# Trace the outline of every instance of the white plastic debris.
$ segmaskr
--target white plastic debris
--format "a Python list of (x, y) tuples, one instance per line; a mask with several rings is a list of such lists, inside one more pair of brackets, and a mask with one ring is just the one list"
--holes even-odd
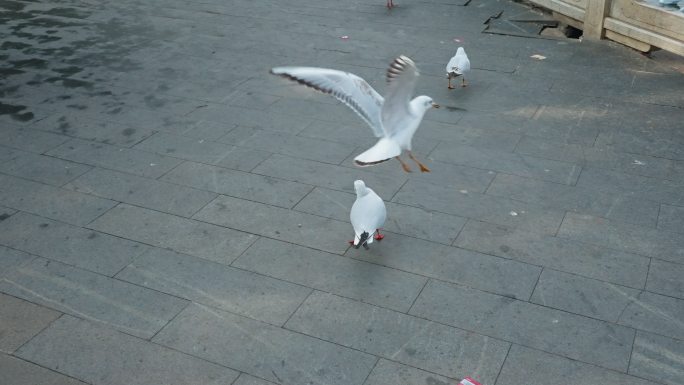
[(467, 190), (463, 189), (458, 191), (463, 194), (467, 194), (468, 192)]
[(150, 163), (150, 166), (154, 167), (155, 166), (158, 164), (154, 163)]
[(512, 216), (518, 216), (518, 213), (514, 211), (510, 211), (509, 215), (510, 214)]
[(635, 165), (645, 165), (645, 162), (643, 162), (638, 160), (634, 160), (633, 163)]
[(349, 36), (348, 35), (344, 35), (344, 36), (339, 37), (344, 40), (350, 39), (349, 38)]
[(533, 54), (535, 55), (532, 55), (529, 57), (537, 60), (545, 60), (546, 58), (545, 56), (537, 54)]
[(470, 377), (464, 377), (459, 383), (459, 385), (483, 385)]

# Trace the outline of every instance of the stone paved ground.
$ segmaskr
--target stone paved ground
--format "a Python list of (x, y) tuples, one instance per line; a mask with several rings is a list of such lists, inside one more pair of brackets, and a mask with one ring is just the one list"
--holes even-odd
[[(615, 44), (483, 34), (484, 22), (501, 11), (514, 16), (524, 8), (505, 1), (404, 0), (389, 14), (382, 0), (119, 0), (58, 0), (47, 2), (0, 0), (2, 77), (0, 98), (0, 381), (3, 385), (74, 384), (397, 385), (449, 385), (470, 374), (486, 385), (683, 384), (684, 378), (684, 80), (681, 60), (657, 53), (652, 59)], [(415, 139), (415, 151), (434, 171), (429, 174), (404, 174), (396, 161), (366, 169), (355, 168), (350, 160), (374, 141), (361, 120), (333, 99), (267, 75), (270, 66), (295, 64), (334, 67), (363, 75), (382, 92), (386, 64), (402, 52), (414, 58), (422, 72), (417, 88), (447, 108), (430, 111)], [(353, 235), (348, 218), (355, 178), (362, 178), (388, 202), (387, 239), (369, 251), (349, 249), (345, 241)], [(468, 87), (448, 92), (442, 68), (458, 46), (454, 39), (462, 40), (474, 63)]]

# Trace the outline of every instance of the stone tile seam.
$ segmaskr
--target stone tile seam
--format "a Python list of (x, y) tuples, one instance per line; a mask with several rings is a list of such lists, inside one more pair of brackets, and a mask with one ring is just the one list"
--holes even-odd
[(419, 291), (413, 300), (411, 304), (407, 310), (406, 310), (405, 314), (409, 315), (415, 304), (427, 285), (430, 281), (430, 280), (431, 279), (427, 278)]
[(361, 385), (365, 385), (375, 369), (382, 358), (376, 356), (376, 360), (374, 364), (369, 372), (361, 383)]
[(73, 379), (82, 383), (90, 385), (95, 385), (92, 383), (78, 378), (45, 366), (41, 365), (41, 364), (22, 357), (19, 357), (13, 354), (9, 355), (16, 359), (35, 365), (58, 375)]
[[(531, 346), (522, 344), (512, 341), (482, 333), (478, 331), (471, 330), (422, 317), (417, 315), (400, 313), (401, 314), (439, 325), (449, 328), (458, 330), (489, 338), (495, 341), (499, 341), (509, 344), (509, 346), (516, 345), (530, 349), (540, 351), (551, 355), (568, 359), (603, 369), (623, 374), (627, 374), (627, 372), (623, 372), (610, 368), (572, 358), (564, 355), (548, 351)], [(322, 338), (294, 330), (289, 328), (285, 324), (282, 328), (289, 331), (334, 344), (339, 346), (375, 356), (404, 365), (425, 371), (431, 371), (389, 358), (371, 353), (335, 342), (326, 340)], [(635, 329), (620, 325), (619, 326), (635, 331)], [(368, 304), (367, 305), (380, 308), (378, 305)], [(431, 372), (432, 373), (447, 377), (442, 374)], [(240, 315), (241, 317), (248, 318), (244, 316)], [(332, 294), (330, 294), (336, 296), (338, 295)], [(600, 321), (606, 323), (606, 321)]]
[(312, 288), (311, 287), (309, 292), (302, 300), (297, 306), (290, 314), (287, 318), (283, 323), (279, 325), (274, 325), (280, 328), (285, 328), (285, 326), (290, 320), (294, 315), (301, 307), (310, 297), (315, 291), (316, 293), (316, 289)]
[(183, 307), (161, 327), (154, 334), (148, 338), (147, 338), (143, 340), (149, 341), (151, 342), (154, 338), (177, 318), (179, 314), (180, 314), (186, 309), (194, 303), (193, 301), (189, 300), (187, 300), (187, 304)]
[(64, 316), (65, 313), (54, 309), (47, 306), (35, 303), (36, 302), (29, 301), (23, 298), (17, 297), (14, 295), (2, 292), (2, 294), (9, 296), (18, 300), (27, 302), (39, 307), (51, 310), (60, 314), (56, 318), (51, 321), (30, 338), (19, 346), (12, 352), (5, 352), (8, 354), (16, 357), (14, 354), (18, 351), (24, 346), (31, 342), (35, 338), (55, 322)]
[(493, 385), (497, 385), (498, 384), (498, 380), (508, 359), (510, 352), (513, 346), (513, 344), (509, 344), (506, 354), (502, 362), (494, 381)]

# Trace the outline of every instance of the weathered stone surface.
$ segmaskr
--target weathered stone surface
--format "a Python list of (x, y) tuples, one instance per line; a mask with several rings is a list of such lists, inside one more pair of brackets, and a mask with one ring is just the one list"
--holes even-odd
[(237, 371), (208, 362), (108, 328), (104, 326), (69, 316), (64, 316), (19, 350), (16, 354), (20, 357), (57, 371), (93, 384), (109, 385), (138, 383), (163, 385), (168, 384), (200, 385), (207, 384), (216, 385), (230, 383), (238, 376)]
[(0, 352), (11, 353), (22, 345), (27, 342), (44, 328), (61, 315), (59, 312), (13, 297), (4, 294), (0, 294)]
[(0, 174), (0, 203), (13, 208), (49, 218), (81, 226), (88, 223), (116, 205), (116, 202), (109, 200), (59, 188), (6, 175)]
[(400, 313), (364, 304), (328, 294), (316, 292), (307, 299), (285, 326), (291, 329), (329, 341), (383, 357), (453, 378), (460, 378), (472, 374), (482, 378), (485, 383), (493, 383), (510, 344), (492, 338), (450, 327)]
[[(46, 156), (33, 154), (19, 150), (7, 149), (5, 153), (1, 156), (7, 155), (7, 159), (0, 163), (0, 172), (19, 177), (56, 186), (61, 186), (91, 169), (91, 167), (84, 165), (55, 158)], [(5, 149), (0, 149), (0, 152), (5, 151)]]
[(263, 204), (225, 196), (220, 196), (196, 214), (193, 218), (210, 223), (293, 243), (333, 253), (342, 254), (348, 247), (344, 234), (349, 234), (349, 225), (343, 222)]
[(569, 359), (556, 355), (514, 344), (505, 362), (497, 383), (512, 385), (544, 384), (549, 385), (565, 385), (589, 381), (593, 383), (635, 385), (649, 385), (651, 382), (615, 371), (605, 369), (579, 361)]
[(684, 299), (684, 265), (653, 259), (650, 264), (648, 279), (646, 283), (646, 289), (653, 292)]
[(623, 325), (672, 337), (680, 340), (684, 339), (684, 324), (678, 321), (684, 317), (684, 300), (643, 291), (638, 297), (627, 306), (619, 318), (618, 323)]
[(624, 372), (627, 368), (634, 335), (633, 329), (513, 299), (436, 281), (430, 281), (412, 308), (410, 314), (416, 315), (518, 344), (554, 353), (573, 359)]
[(684, 382), (684, 362), (681, 357), (684, 357), (684, 342), (681, 340), (677, 340), (649, 333), (638, 331), (636, 337), (634, 344), (634, 349), (630, 363), (629, 373), (633, 375), (672, 385), (680, 384)]
[(8, 381), (13, 385), (33, 385), (40, 384), (63, 385), (87, 385), (85, 383), (72, 378), (15, 357), (0, 353), (0, 371), (3, 375), (3, 379)]
[(115, 274), (148, 248), (148, 246), (135, 242), (95, 231), (69, 225), (33, 215), (21, 212), (0, 223), (0, 243), (27, 252), (105, 275), (111, 276)]
[[(277, 327), (200, 305), (192, 304), (152, 340), (158, 343), (274, 382), (286, 385), (292, 385), (304, 383), (333, 383), (343, 385), (361, 385), (377, 360), (374, 356)], [(237, 344), (241, 349), (232, 349)]]
[(177, 215), (188, 217), (196, 212), (210, 201), (215, 198), (216, 194), (178, 185), (118, 172), (100, 169), (94, 169), (63, 187), (76, 191), (148, 208)]
[(291, 208), (312, 190), (311, 186), (270, 177), (257, 175), (193, 162), (186, 162), (164, 176), (163, 180), (200, 189), (244, 199), (251, 200), (281, 207)]
[(261, 238), (236, 260), (232, 265), (247, 270), (332, 293), (400, 311), (407, 311), (426, 282), (426, 278), (393, 269), (379, 266), (271, 239)]
[(89, 225), (90, 228), (110, 234), (144, 243), (166, 248), (223, 263), (228, 263), (245, 250), (256, 239), (254, 235), (201, 222), (155, 211), (128, 205), (121, 204)]
[(372, 385), (384, 385), (390, 383), (400, 385), (431, 384), (432, 385), (456, 385), (459, 381), (441, 376), (409, 366), (390, 361), (384, 359), (380, 359), (368, 378), (365, 384)]
[(66, 265), (41, 258), (37, 258), (30, 263), (16, 268), (0, 281), (0, 291), (18, 297), (23, 298), (50, 308), (107, 325), (130, 334), (149, 339), (182, 309), (187, 305), (186, 301), (164, 294)]
[(220, 265), (214, 262), (166, 250), (155, 248), (141, 256), (119, 273), (116, 278), (172, 295), (226, 310), (277, 325), (283, 324), (312, 290), (303, 287), (242, 270)]

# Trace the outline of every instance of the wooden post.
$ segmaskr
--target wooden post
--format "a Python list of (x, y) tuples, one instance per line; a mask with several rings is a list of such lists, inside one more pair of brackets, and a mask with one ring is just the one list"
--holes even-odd
[(604, 21), (609, 11), (611, 0), (588, 0), (586, 6), (584, 24), (583, 37), (592, 40), (600, 40), (604, 35)]

